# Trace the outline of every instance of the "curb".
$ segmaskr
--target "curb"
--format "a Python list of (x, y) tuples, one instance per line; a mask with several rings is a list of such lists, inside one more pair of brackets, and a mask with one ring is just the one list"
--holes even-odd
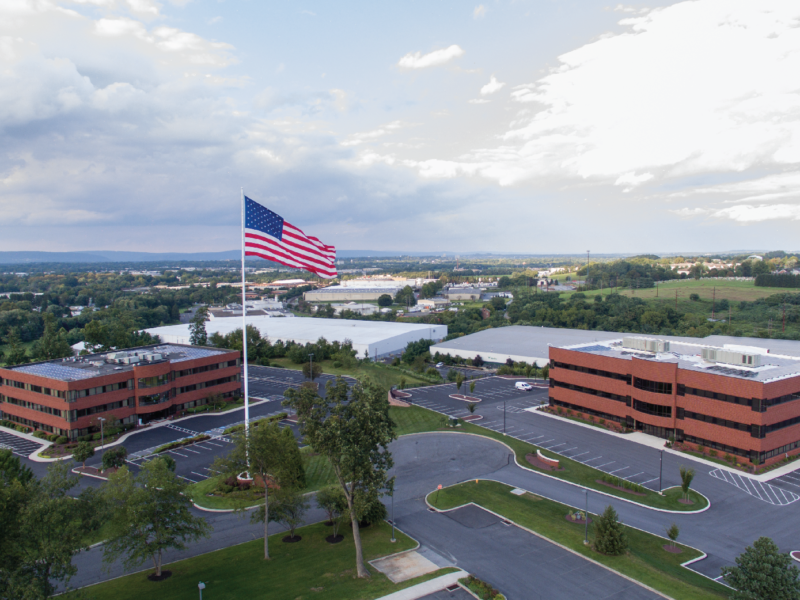
[[(514, 521), (487, 508), (471, 502), (460, 506), (445, 510), (439, 509), (431, 505), (428, 501), (429, 493), (425, 497), (425, 503), (429, 508), (438, 513), (443, 513), (450, 512), (469, 505), (475, 506), (492, 514), (501, 519), (509, 522), (527, 532), (551, 543), (608, 571), (611, 572), (668, 600), (676, 600), (671, 597), (664, 594), (655, 589), (589, 557), (582, 554), (547, 537), (519, 524)], [(502, 482), (496, 482), (507, 486), (512, 487)], [(547, 498), (549, 500), (563, 504), (563, 503)], [(533, 494), (535, 495), (545, 497), (540, 494)]]
[[(244, 406), (220, 413), (206, 413), (191, 415), (168, 421), (164, 421), (154, 425), (132, 430), (124, 434), (114, 441), (103, 445), (102, 450), (121, 444), (133, 435), (167, 426), (167, 425), (186, 421), (197, 417), (221, 416), (234, 413), (239, 410), (243, 410)], [(47, 446), (43, 447), (31, 454), (28, 458), (35, 462), (45, 463), (71, 459), (73, 455), (69, 455), (56, 458), (51, 458), (38, 456), (44, 449), (53, 443), (45, 442)], [(267, 399), (260, 399), (257, 402), (249, 403), (249, 408), (271, 401)], [(28, 436), (33, 439), (41, 442), (45, 441), (33, 436)], [(13, 433), (19, 434), (18, 431)]]
[[(496, 442), (506, 447), (514, 458), (516, 466), (523, 470), (579, 488), (635, 505), (646, 509), (664, 513), (682, 515), (696, 515), (711, 509), (711, 502), (709, 498), (696, 490), (692, 490), (703, 497), (708, 503), (705, 508), (693, 511), (677, 511), (649, 506), (629, 499), (618, 496), (563, 479), (552, 476), (526, 467), (522, 465), (517, 461), (516, 452), (509, 446), (503, 442), (487, 436), (474, 433), (451, 431), (437, 431), (433, 432), (422, 432), (407, 434), (409, 436), (413, 435), (444, 434), (470, 435)], [(538, 449), (538, 445), (533, 447)]]

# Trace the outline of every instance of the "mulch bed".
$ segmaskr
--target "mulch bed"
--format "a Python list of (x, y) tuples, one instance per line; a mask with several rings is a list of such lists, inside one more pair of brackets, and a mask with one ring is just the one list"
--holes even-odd
[[(580, 524), (584, 524), (586, 523), (586, 519), (574, 519), (572, 515), (566, 515), (565, 518), (568, 522), (573, 523)], [(589, 523), (591, 523), (594, 521), (591, 519), (589, 519)]]
[(790, 554), (793, 559), (797, 561), (800, 561), (800, 551), (792, 551)]
[(687, 505), (691, 505), (694, 504), (694, 501), (688, 499), (684, 499), (682, 498), (678, 500), (679, 503)]
[(330, 535), (325, 538), (328, 543), (331, 544), (335, 544), (339, 543), (344, 540), (344, 535), (340, 534), (336, 536)]
[(675, 554), (683, 553), (681, 548), (676, 546), (672, 546), (671, 544), (665, 544), (661, 547), (666, 551)]
[(472, 397), (461, 394), (451, 394), (450, 397), (454, 399), (475, 403), (479, 402), (482, 400), (480, 398)]
[(72, 470), (82, 474), (86, 474), (107, 479), (109, 475), (114, 473), (119, 469), (115, 468), (111, 468), (103, 471), (95, 467), (89, 466), (85, 467), (79, 466)]
[(562, 471), (565, 469), (562, 467), (555, 467), (546, 463), (538, 458), (538, 456), (534, 454), (527, 454), (525, 458), (531, 465), (540, 469), (548, 471)]
[(639, 492), (624, 488), (624, 487), (614, 485), (598, 479), (594, 481), (601, 485), (627, 493), (634, 495), (643, 497), (648, 495), (645, 493)]
[(172, 572), (168, 570), (162, 570), (161, 575), (157, 576), (153, 574), (148, 575), (147, 579), (151, 581), (158, 582), (163, 581), (172, 576)]
[(302, 538), (302, 536), (296, 535), (294, 536), (288, 535), (284, 537), (283, 536), (282, 541), (285, 543), (294, 543), (299, 542)]
[(477, 421), (483, 419), (483, 415), (476, 415), (472, 414), (462, 418), (462, 420), (466, 422)]

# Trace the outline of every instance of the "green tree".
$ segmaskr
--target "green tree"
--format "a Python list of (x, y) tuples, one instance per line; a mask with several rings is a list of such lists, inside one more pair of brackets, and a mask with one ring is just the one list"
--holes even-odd
[(668, 537), (672, 543), (672, 547), (675, 548), (675, 543), (679, 535), (679, 528), (674, 522), (671, 526), (666, 528), (665, 530)]
[(233, 437), (233, 448), (229, 454), (215, 462), (217, 470), (233, 475), (248, 473), (255, 478), (259, 478), (265, 485), (264, 503), (251, 517), (252, 522), (264, 522), (264, 558), (269, 560), (268, 525), (271, 520), (270, 513), (270, 486), (281, 489), (288, 488), (301, 488), (305, 486), (305, 476), (301, 455), (296, 441), (289, 428), (282, 431), (276, 421), (255, 427), (251, 424), (249, 433), (241, 432)]
[(456, 382), (458, 378), (459, 374), (455, 369), (449, 369), (446, 378), (448, 382)]
[(98, 319), (96, 319), (91, 321), (84, 326), (84, 340), (87, 346), (97, 349), (107, 349), (110, 347), (108, 343), (109, 337), (109, 333), (108, 328)]
[(542, 369), (542, 377), (545, 381), (549, 379), (549, 365), (545, 365)]
[(159, 460), (163, 461), (166, 465), (168, 470), (175, 473), (177, 465), (175, 460), (170, 455), (166, 454), (160, 454), (153, 460)]
[(303, 364), (302, 370), (304, 377), (313, 381), (321, 375), (323, 371), (319, 363), (307, 362)]
[(595, 539), (595, 548), (597, 551), (607, 555), (619, 555), (624, 554), (628, 546), (628, 541), (623, 526), (619, 521), (618, 516), (613, 506), (609, 505), (597, 521)]
[(476, 382), (473, 380), (472, 380), (469, 385), (469, 387), (470, 393), (474, 393)]
[(414, 306), (417, 302), (413, 290), (410, 286), (406, 286), (396, 293), (395, 299), (395, 303), (402, 306)]
[[(305, 496), (293, 488), (282, 487), (274, 495), (273, 504), (270, 511), (269, 520), (284, 525), (289, 531), (291, 538), (295, 538), (295, 531), (298, 526), (302, 524), (304, 516), (310, 505)], [(259, 511), (265, 508), (260, 506)]]
[(385, 492), (390, 493), (394, 484), (386, 475), (394, 463), (387, 446), (395, 439), (394, 424), (390, 417), (386, 390), (366, 379), (357, 382), (350, 391), (347, 384), (340, 376), (333, 382), (327, 382), (325, 400), (311, 389), (287, 390), (285, 404), (295, 409), (300, 421), (305, 441), (318, 453), (327, 457), (344, 493), (350, 513), (356, 554), (357, 577), (362, 578), (367, 577), (358, 523), (357, 504), (358, 497), (376, 497)]
[(463, 374), (459, 372), (456, 377), (455, 384), (456, 382), (457, 390), (461, 391), (460, 390), (460, 389), (465, 379)]
[(323, 488), (317, 492), (316, 497), (317, 505), (324, 510), (327, 516), (327, 523), (333, 527), (333, 532), (332, 537), (336, 538), (338, 534), (338, 530), (342, 520), (342, 516), (348, 512), (347, 502), (341, 487), (337, 485), (331, 485)]
[(32, 345), (32, 354), (34, 358), (42, 360), (48, 360), (73, 356), (73, 351), (66, 337), (67, 333), (64, 328), (58, 329), (56, 320), (52, 313), (47, 312), (42, 315), (45, 323), (43, 336)]
[(506, 300), (504, 297), (496, 296), (491, 299), (490, 303), (492, 307), (496, 310), (504, 310), (506, 306)]
[(468, 403), (467, 407), (470, 414), (474, 414), (474, 412), (476, 408), (476, 403)]
[(102, 457), (102, 469), (105, 471), (114, 468), (118, 469), (124, 466), (128, 453), (126, 449), (122, 446), (116, 446), (118, 447), (111, 448), (105, 451)]
[(154, 460), (144, 463), (135, 478), (127, 468), (122, 468), (111, 476), (102, 489), (111, 515), (108, 521), (109, 536), (104, 545), (104, 562), (111, 563), (123, 557), (123, 563), (127, 569), (140, 565), (149, 560), (153, 562), (156, 577), (161, 576), (163, 551), (171, 549), (185, 550), (187, 542), (193, 542), (209, 535), (210, 527), (203, 518), (197, 517), (191, 513), (192, 501), (184, 492), (187, 485), (171, 471), (164, 460)]
[(206, 324), (210, 319), (208, 308), (205, 306), (201, 306), (195, 313), (190, 322), (189, 331), (190, 329), (190, 344), (197, 346), (206, 346), (208, 343), (208, 336), (206, 330)]
[(383, 294), (379, 296), (377, 302), (380, 307), (388, 307), (393, 304), (393, 300), (390, 294)]
[(95, 455), (95, 448), (90, 442), (82, 441), (77, 444), (73, 451), (73, 459), (82, 463), (83, 468), (85, 469), (87, 460)]
[(12, 451), (8, 449), (0, 449), (0, 480), (6, 485), (10, 485), (12, 481), (18, 481), (24, 485), (33, 479), (33, 474), (30, 468), (22, 464), (19, 458), (13, 455)]
[(800, 597), (800, 582), (798, 578), (800, 573), (788, 553), (781, 553), (776, 545), (770, 538), (762, 537), (757, 540), (735, 559), (736, 567), (722, 567), (724, 580), (736, 590), (731, 596), (732, 600), (795, 600)]
[(681, 466), (680, 468), (681, 486), (685, 499), (688, 500), (689, 498), (689, 493), (691, 484), (695, 475), (694, 469)]
[(52, 596), (58, 587), (68, 587), (70, 578), (78, 571), (72, 563), (72, 557), (87, 546), (85, 538), (100, 527), (101, 504), (96, 489), (88, 488), (75, 497), (73, 490), (80, 478), (69, 473), (74, 463), (59, 462), (49, 466), (46, 475), (41, 479), (32, 478), (23, 484), (18, 478), (0, 488), (0, 560), (0, 597), (38, 600)]

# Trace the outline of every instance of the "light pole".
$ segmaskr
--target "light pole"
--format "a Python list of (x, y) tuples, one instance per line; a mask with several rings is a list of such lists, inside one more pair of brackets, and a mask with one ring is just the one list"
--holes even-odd
[(199, 596), (200, 600), (202, 600), (202, 593), (206, 586), (205, 587), (205, 583), (201, 582), (199, 582), (198, 585), (199, 592)]
[(662, 494), (662, 489), (663, 489), (662, 485), (663, 463), (663, 449), (661, 449), (660, 452), (660, 462), (659, 483), (659, 494)]
[(588, 546), (588, 525), (589, 521), (588, 502), (588, 488), (585, 491), (585, 537), (584, 544)]
[(100, 422), (101, 430), (101, 450), (103, 449), (104, 445), (104, 441), (103, 424), (106, 419), (99, 416), (98, 421)]
[(503, 414), (503, 434), (506, 435), (506, 402), (504, 399)]
[(313, 383), (314, 376), (313, 378), (313, 353), (309, 353), (310, 365), (310, 378)]
[(392, 531), (391, 542), (394, 543), (396, 542), (395, 535), (395, 525), (393, 511), (393, 503), (394, 489), (394, 485), (392, 489), (391, 500), (391, 513)]

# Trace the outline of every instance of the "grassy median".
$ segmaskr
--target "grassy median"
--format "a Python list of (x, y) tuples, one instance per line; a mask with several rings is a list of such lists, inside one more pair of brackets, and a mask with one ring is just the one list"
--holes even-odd
[(574, 512), (574, 508), (527, 493), (521, 496), (511, 494), (512, 487), (494, 481), (481, 481), (464, 483), (430, 493), (427, 500), (438, 509), (446, 510), (473, 502), (545, 537), (676, 599), (687, 600), (700, 600), (712, 598), (727, 598), (727, 588), (681, 566), (685, 562), (702, 555), (697, 550), (678, 544), (682, 552), (677, 554), (666, 551), (663, 547), (669, 540), (633, 528), (625, 528), (630, 544), (627, 554), (620, 556), (607, 556), (594, 551), (590, 546), (594, 536), (593, 525), (589, 526), (590, 547), (584, 546), (584, 525), (569, 522), (564, 518), (568, 512)]
[[(355, 578), (355, 549), (348, 528), (341, 528), (346, 540), (333, 546), (325, 541), (331, 528), (318, 524), (301, 528), (296, 532), (303, 537), (300, 542), (287, 544), (281, 541), (285, 533), (270, 536), (270, 561), (263, 559), (263, 540), (257, 540), (163, 566), (172, 576), (161, 582), (150, 582), (147, 577), (153, 569), (85, 588), (66, 597), (93, 600), (139, 600), (143, 598), (179, 600), (195, 600), (198, 596), (198, 581), (206, 583), (205, 596), (217, 600), (237, 600), (243, 598), (257, 598), (267, 600), (286, 600), (312, 598), (316, 600), (371, 600), (454, 570), (446, 569), (399, 584), (394, 584), (381, 573), (368, 565), (371, 577), (365, 580)], [(416, 545), (412, 539), (397, 530), (395, 544), (390, 542), (391, 526), (383, 522), (361, 530), (365, 559), (370, 560), (412, 548)]]

